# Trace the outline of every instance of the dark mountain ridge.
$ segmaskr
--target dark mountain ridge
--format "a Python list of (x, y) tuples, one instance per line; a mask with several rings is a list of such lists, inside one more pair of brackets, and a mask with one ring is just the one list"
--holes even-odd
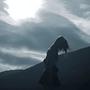
[[(59, 58), (57, 65), (58, 69), (59, 67), (59, 71), (58, 75), (61, 82), (61, 88), (59, 89), (64, 90), (81, 90), (79, 89), (86, 90), (90, 90), (90, 47), (88, 47), (72, 52), (68, 52), (70, 53), (60, 55)], [(38, 90), (43, 90), (39, 84), (38, 85), (38, 80), (39, 80), (44, 70), (44, 66), (43, 62), (42, 62), (38, 64), (25, 70), (16, 70), (1, 72), (0, 75), (0, 88), (9, 88), (9, 90), (13, 88), (13, 89), (17, 88), (21, 89), (25, 89), (26, 90), (26, 88), (31, 90), (35, 90), (40, 89)]]

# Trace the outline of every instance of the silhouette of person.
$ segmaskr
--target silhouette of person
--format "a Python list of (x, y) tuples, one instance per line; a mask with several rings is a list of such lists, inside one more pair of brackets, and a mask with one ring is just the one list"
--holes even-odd
[(65, 38), (61, 36), (62, 37), (57, 38), (53, 45), (48, 49), (46, 58), (44, 59), (45, 67), (50, 67), (57, 63), (58, 59), (58, 52), (62, 50), (63, 51), (66, 53), (67, 53), (67, 51), (69, 48), (69, 46), (66, 39)]
[(70, 48), (69, 47), (67, 40), (63, 37), (62, 36), (58, 38), (57, 38), (54, 44), (56, 48), (59, 48), (57, 49), (65, 51), (66, 54), (68, 52), (66, 51)]
[(67, 51), (69, 48), (67, 41), (64, 37), (60, 37), (56, 39), (56, 40), (50, 48), (48, 49), (46, 58), (44, 59), (45, 69), (45, 70), (40, 79), (39, 82), (46, 90), (49, 90), (47, 88), (55, 87), (59, 87), (60, 86), (60, 82), (58, 76), (57, 72), (58, 74), (58, 67), (57, 69), (56, 64), (58, 60), (58, 52), (62, 50), (66, 53), (67, 53)]

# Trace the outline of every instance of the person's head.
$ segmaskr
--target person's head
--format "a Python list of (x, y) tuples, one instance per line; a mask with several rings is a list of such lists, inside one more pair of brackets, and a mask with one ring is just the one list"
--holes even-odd
[(57, 38), (54, 44), (56, 45), (54, 46), (60, 50), (64, 50), (66, 53), (68, 48), (69, 50), (69, 46), (67, 41), (64, 37), (60, 36), (62, 37)]

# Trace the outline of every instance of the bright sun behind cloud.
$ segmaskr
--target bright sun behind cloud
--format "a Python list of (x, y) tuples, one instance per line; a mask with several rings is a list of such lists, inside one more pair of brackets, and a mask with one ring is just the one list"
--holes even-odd
[(43, 0), (7, 0), (6, 2), (9, 7), (8, 10), (7, 10), (11, 18), (15, 20), (15, 21), (19, 21), (23, 19), (32, 18), (36, 17), (36, 14), (41, 7), (42, 9)]

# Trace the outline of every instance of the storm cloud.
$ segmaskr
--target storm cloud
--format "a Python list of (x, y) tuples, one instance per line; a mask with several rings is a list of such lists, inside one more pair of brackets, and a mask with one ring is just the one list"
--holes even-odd
[(4, 14), (8, 14), (8, 11), (7, 13), (6, 8), (8, 8), (8, 6), (5, 2), (5, 0), (0, 0), (0, 16)]
[(90, 1), (88, 0), (67, 0), (69, 1), (63, 0), (50, 0), (46, 1), (46, 6), (47, 8), (46, 9), (50, 12), (56, 13), (56, 14), (64, 17), (74, 24), (77, 28), (81, 30), (81, 32), (82, 32), (85, 34), (80, 36), (85, 40), (90, 43), (89, 40), (90, 42), (90, 30), (89, 32), (90, 28), (90, 17), (89, 12), (90, 14), (90, 9), (89, 5)]
[[(61, 35), (65, 37), (67, 40), (70, 46), (70, 51), (73, 51), (84, 47), (89, 46), (89, 42), (90, 38), (86, 31), (85, 33), (84, 30), (87, 28), (82, 29), (77, 22), (79, 20), (83, 20), (84, 24), (86, 21), (86, 26), (88, 22), (85, 17), (81, 16), (83, 14), (78, 14), (78, 10), (77, 8), (74, 13), (74, 10), (75, 6), (73, 6), (75, 0), (67, 0), (69, 1), (63, 0), (46, 0), (45, 5), (44, 3), (44, 8), (39, 11), (38, 14), (38, 19), (32, 19), (30, 22), (29, 20), (25, 20), (22, 24), (18, 25), (13, 25), (2, 20), (0, 20), (0, 69), (1, 71), (11, 69), (19, 69), (28, 67), (36, 64), (42, 61), (45, 57), (47, 50), (57, 37)], [(77, 3), (81, 5), (81, 7), (81, 8), (85, 8), (85, 6), (80, 4), (82, 4), (82, 1), (78, 0), (78, 2)], [(81, 25), (82, 26), (83, 26), (82, 22)], [(69, 7), (70, 6), (72, 7)], [(4, 7), (3, 8), (4, 10)]]

